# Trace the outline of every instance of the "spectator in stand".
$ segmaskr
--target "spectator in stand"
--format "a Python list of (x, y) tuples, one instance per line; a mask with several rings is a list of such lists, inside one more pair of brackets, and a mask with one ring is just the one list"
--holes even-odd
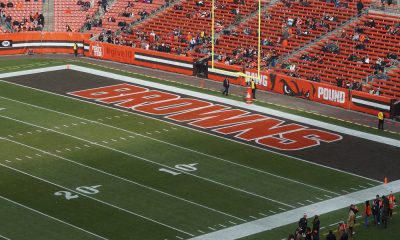
[(72, 29), (71, 28), (67, 23), (66, 28), (66, 32), (72, 32)]
[(364, 8), (364, 5), (361, 0), (360, 0), (357, 2), (357, 6), (358, 16), (361, 16), (363, 8)]
[(9, 0), (9, 1), (6, 6), (8, 7), (6, 8), (13, 8), (14, 6), (14, 4), (10, 1), (12, 0)]

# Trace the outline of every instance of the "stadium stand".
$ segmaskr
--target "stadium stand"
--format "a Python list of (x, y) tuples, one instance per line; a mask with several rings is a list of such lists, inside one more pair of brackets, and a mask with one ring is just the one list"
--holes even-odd
[[(296, 65), (295, 69), (282, 68), (278, 71), (284, 72), (289, 75), (316, 80), (316, 75), (318, 80), (343, 87), (352, 87), (364, 85), (364, 90), (371, 91), (371, 89), (376, 92), (379, 88), (379, 93), (390, 96), (400, 97), (400, 86), (395, 82), (395, 78), (390, 77), (385, 73), (385, 69), (396, 63), (397, 56), (400, 55), (400, 18), (396, 15), (389, 15), (371, 11), (368, 15), (365, 15), (338, 33), (333, 35), (291, 58), (289, 65)], [(372, 84), (364, 84), (368, 82)]]
[[(149, 49), (180, 54), (186, 53), (198, 46), (209, 42), (209, 38), (211, 33), (211, 1), (193, 0), (188, 0), (172, 6), (161, 12), (152, 18), (133, 28), (133, 35), (125, 35), (133, 41), (136, 46)], [(218, 32), (237, 21), (239, 17), (244, 17), (257, 10), (258, 4), (255, 2), (248, 3), (244, 1), (228, 1), (219, 1), (216, 6), (215, 13), (216, 31)]]
[(8, 32), (31, 31), (39, 31), (43, 29), (44, 23), (44, 18), (42, 14), (41, 15), (43, 5), (42, 1), (33, 1), (17, 0), (5, 2), (0, 2), (0, 16), (2, 25), (2, 32)]
[(87, 20), (91, 20), (97, 12), (98, 12), (102, 5), (101, 1), (98, 2), (86, 0), (85, 1), (79, 0), (80, 1), (72, 0), (55, 0), (54, 3), (54, 19), (55, 23), (54, 27), (54, 31), (59, 32), (71, 32), (69, 31), (77, 32), (81, 30)]
[(101, 18), (102, 26), (100, 27), (94, 28), (92, 32), (100, 32), (102, 28), (111, 30), (115, 32), (123, 27), (128, 26), (140, 20), (146, 16), (151, 14), (165, 4), (165, 0), (146, 0), (138, 1), (124, 0), (113, 2), (109, 8), (106, 14)]
[[(270, 64), (275, 65), (271, 58), (275, 58), (279, 55), (290, 52), (298, 48), (332, 30), (352, 18), (356, 16), (357, 12), (355, 1), (346, 1), (346, 7), (338, 7), (333, 3), (328, 3), (325, 1), (311, 0), (298, 2), (282, 1), (273, 6), (263, 13), (261, 30), (262, 48), (261, 54), (263, 57), (262, 65), (265, 67)], [(219, 46), (216, 47), (218, 55), (216, 59), (229, 64), (243, 65), (247, 68), (253, 68), (257, 66), (256, 61), (257, 56), (256, 54), (258, 42), (258, 17), (257, 15), (236, 29), (229, 35), (223, 35), (219, 40)]]

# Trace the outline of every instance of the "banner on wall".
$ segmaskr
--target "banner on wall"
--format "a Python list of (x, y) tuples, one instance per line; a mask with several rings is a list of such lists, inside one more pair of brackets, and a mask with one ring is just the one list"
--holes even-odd
[(89, 56), (95, 58), (108, 60), (125, 63), (132, 64), (134, 63), (134, 50), (132, 47), (116, 45), (107, 43), (97, 42), (90, 42), (89, 49)]
[(1, 40), (0, 45), (1, 49), (2, 48), (12, 47), (12, 40)]

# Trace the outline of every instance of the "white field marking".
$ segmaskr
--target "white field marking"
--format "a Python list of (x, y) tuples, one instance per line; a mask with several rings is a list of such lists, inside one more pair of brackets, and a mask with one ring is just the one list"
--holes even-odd
[(279, 207), (278, 209), (283, 210), (281, 211), (286, 211), (286, 209)]
[(167, 132), (170, 130), (166, 129), (162, 129)]
[(86, 144), (84, 146), (88, 148), (91, 146)]
[[(245, 165), (233, 162), (220, 157), (219, 157), (188, 148), (171, 143), (138, 133), (121, 128), (114, 126), (87, 119), (77, 116), (62, 112), (35, 105), (4, 97), (0, 97), (1, 98), (36, 108), (52, 112), (82, 120), (108, 127), (114, 129), (122, 131), (127, 133), (132, 134), (149, 139), (155, 141), (171, 146), (191, 152), (204, 156), (208, 157), (227, 163), (244, 168), (261, 173), (281, 179), (287, 181), (315, 189), (333, 194), (339, 196), (340, 194), (329, 190), (308, 184), (292, 179), (285, 177), (263, 170), (262, 170)], [(163, 129), (164, 131), (168, 131), (167, 129)], [(62, 94), (58, 96), (63, 96)], [(375, 179), (371, 181), (376, 181)], [(71, 98), (75, 100), (77, 99)], [(99, 105), (102, 106), (104, 105)], [(130, 113), (132, 112), (127, 112)]]
[(155, 220), (150, 218), (134, 212), (117, 206), (101, 200), (74, 190), (63, 186), (58, 184), (30, 174), (12, 167), (5, 165), (0, 163), (0, 166), (2, 166), (9, 169), (28, 176), (41, 181), (58, 187), (67, 190), (71, 192), (87, 198), (100, 203), (107, 206), (117, 209), (121, 211), (138, 217), (149, 221), (168, 228), (185, 234), (193, 237), (194, 235), (172, 226)]
[(257, 217), (253, 216), (250, 215), (249, 217), (255, 219), (259, 219)]
[(0, 138), (1, 139), (20, 145), (33, 150), (41, 152), (42, 154), (46, 154), (57, 158), (77, 165), (86, 168), (117, 179), (136, 185), (145, 189), (149, 190), (168, 196), (172, 198), (177, 199), (190, 204), (221, 214), (241, 221), (245, 222), (247, 221), (243, 219), (232, 215), (201, 204), (185, 199), (169, 193), (144, 185), (129, 179), (118, 176), (102, 170), (92, 167), (89, 166), (82, 163), (78, 162), (72, 160), (52, 153), (41, 149), (12, 140), (4, 138)]
[(18, 133), (19, 136), (23, 136), (23, 134), (22, 133)]
[(82, 121), (81, 124), (86, 125), (87, 123)]
[(324, 196), (328, 198), (331, 198), (331, 196), (325, 194)]
[(261, 213), (257, 213), (260, 215), (265, 217), (266, 216), (268, 215)]
[(68, 125), (62, 125), (67, 128), (68, 128)]
[(119, 137), (121, 138), (120, 139), (125, 140), (127, 139), (123, 137)]
[(36, 132), (41, 133), (43, 131), (39, 130), (36, 130)]
[(181, 236), (176, 236), (176, 238), (183, 240), (185, 238), (179, 237)]
[(13, 135), (7, 135), (12, 138), (13, 138)]
[(137, 122), (140, 124), (145, 124), (142, 122)]
[(150, 132), (146, 132), (146, 134), (151, 135), (151, 133)]
[(156, 133), (160, 133), (160, 131), (155, 131)]
[(312, 201), (307, 199), (306, 201), (310, 203), (315, 203)]
[(61, 151), (60, 150), (56, 150), (57, 153), (61, 153)]
[(116, 142), (118, 141), (114, 139), (110, 139), (112, 140), (111, 141)]
[(359, 185), (359, 187), (365, 189), (366, 187), (362, 185)]
[(44, 213), (29, 207), (25, 205), (19, 203), (7, 198), (0, 195), (0, 198), (16, 205), (29, 210), (36, 213), (49, 218), (58, 222), (62, 223), (71, 227), (79, 230), (104, 240), (109, 240), (106, 238), (89, 231), (74, 225), (59, 219)]
[(322, 201), (323, 201), (323, 199), (318, 197), (315, 197), (315, 199)]
[(120, 116), (116, 115), (115, 114), (114, 118), (120, 118)]
[[(0, 82), (18, 86), (52, 95), (70, 99), (77, 101), (99, 106), (104, 108), (113, 109), (113, 110), (128, 113), (132, 115), (144, 117), (154, 120), (174, 125), (204, 134), (219, 138), (244, 145), (264, 151), (272, 153), (292, 159), (293, 159), (313, 165), (338, 172), (357, 177), (381, 184), (383, 182), (363, 176), (353, 173), (338, 169), (313, 162), (297, 157), (286, 154), (269, 149), (264, 148), (253, 145), (229, 138), (223, 138), (217, 135), (181, 125), (177, 123), (171, 122), (153, 117), (144, 115), (137, 112), (133, 112), (100, 104), (95, 102), (91, 102), (76, 98), (68, 96), (50, 92), (43, 90), (34, 88), (11, 82), (0, 80)], [(6, 99), (24, 104), (33, 106), (51, 111), (56, 112), (56, 111), (33, 105), (16, 100), (3, 97), (0, 96), (0, 98)], [(47, 69), (35, 69), (42, 71), (37, 71), (37, 73), (43, 72), (47, 72)], [(190, 151), (197, 152), (200, 154), (207, 155), (207, 154), (186, 148), (186, 149)], [(185, 149), (184, 147), (180, 146), (175, 146), (180, 148)], [(233, 164), (240, 166), (240, 164), (235, 163), (231, 162)], [(305, 186), (308, 185), (303, 183), (297, 182)], [(165, 141), (164, 143), (174, 145)], [(216, 159), (223, 159), (213, 156)], [(242, 166), (252, 169), (247, 166), (243, 165)], [(341, 194), (334, 193), (336, 196)], [(282, 176), (276, 175), (284, 179)], [(286, 179), (288, 180), (294, 181), (296, 180)], [(59, 113), (69, 115), (64, 113), (58, 112)], [(162, 143), (164, 141), (158, 140)], [(261, 170), (256, 169), (260, 172)], [(0, 73), (0, 78), (2, 76)], [(312, 187), (311, 185), (308, 186)]]
[(356, 188), (351, 187), (349, 188), (355, 191), (358, 191), (358, 189)]
[(270, 210), (268, 211), (274, 214), (276, 214), (276, 212), (272, 210)]
[(73, 126), (77, 126), (79, 124), (73, 123), (72, 124)]
[(340, 190), (345, 193), (349, 193), (349, 191), (345, 190)]
[[(0, 239), (1, 238), (5, 240), (11, 240), (11, 239), (6, 237), (2, 235), (0, 235)], [(2, 110), (1, 108), (0, 110)]]
[(96, 119), (99, 121), (103, 121), (103, 119), (99, 118), (100, 119)]
[(82, 148), (79, 148), (81, 147), (75, 146), (75, 149), (79, 149), (78, 150)]
[(129, 138), (135, 138), (135, 137), (130, 135)]
[(113, 118), (109, 117), (106, 117), (106, 119), (110, 119), (109, 120)]
[(232, 221), (230, 221), (228, 222), (234, 225), (236, 225), (238, 224)]
[(366, 183), (366, 184), (371, 186), (374, 187), (375, 185), (370, 183)]
[(0, 108), (0, 111), (7, 109), (5, 108)]
[(300, 202), (298, 202), (296, 203), (302, 206), (306, 205)]
[(106, 141), (102, 141), (103, 143), (108, 144), (108, 142)]
[(139, 159), (143, 161), (157, 165), (176, 171), (180, 172), (180, 173), (189, 175), (193, 177), (197, 178), (219, 185), (250, 195), (266, 200), (282, 205), (292, 208), (296, 208), (289, 204), (284, 203), (280, 201), (269, 198), (243, 189), (234, 187), (202, 176), (196, 175), (186, 171), (174, 168), (158, 162), (150, 160), (149, 159), (132, 154), (116, 149), (103, 145), (78, 137), (68, 134), (44, 127), (34, 124), (2, 115), (0, 117), (15, 121), (21, 123), (39, 128), (72, 138), (89, 143), (93, 145), (97, 146), (116, 152)]
[[(192, 238), (191, 240), (230, 240), (242, 238), (262, 232), (268, 231), (279, 227), (294, 223), (298, 221), (298, 216), (302, 216), (305, 212), (310, 216), (326, 214), (343, 208), (347, 208), (349, 205), (363, 203), (367, 199), (374, 199), (376, 194), (381, 195), (387, 195), (391, 190), (394, 194), (400, 192), (400, 179), (386, 184), (379, 185), (368, 189), (359, 190), (361, 191), (351, 193), (306, 206), (280, 213), (275, 215), (234, 226)], [(335, 223), (329, 226), (337, 225), (339, 223)]]
[(35, 154), (36, 156), (41, 157), (43, 156), (40, 154)]
[(222, 224), (220, 224), (218, 225), (224, 228), (226, 228), (226, 226)]
[(319, 228), (321, 229), (321, 230), (326, 228), (327, 227), (323, 226)]
[(5, 160), (6, 162), (11, 163), (11, 161), (9, 160)]
[(17, 157), (16, 160), (21, 161), (23, 159), (21, 159)]
[(208, 227), (209, 229), (214, 231), (217, 230), (212, 227)]
[(33, 158), (29, 156), (25, 156), (26, 158), (31, 159)]
[(204, 234), (205, 232), (199, 229), (200, 230), (196, 230), (199, 232)]
[(65, 150), (70, 151), (72, 150), (68, 148), (64, 148), (66, 149)]
[(26, 133), (31, 134), (33, 133), (28, 131), (28, 132)]

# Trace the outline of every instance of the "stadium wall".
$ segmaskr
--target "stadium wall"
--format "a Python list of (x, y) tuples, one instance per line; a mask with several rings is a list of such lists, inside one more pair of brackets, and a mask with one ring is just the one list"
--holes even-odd
[[(107, 60), (167, 71), (179, 73), (192, 76), (194, 73), (194, 59), (190, 57), (179, 56), (170, 54), (105, 43), (89, 41), (90, 34), (74, 33), (53, 33), (29, 32), (27, 33), (5, 34), (0, 34), (0, 55), (26, 54), (31, 53), (37, 54), (54, 53), (73, 53), (73, 44), (77, 43), (79, 53), (92, 58)], [(211, 68), (211, 63), (208, 63), (208, 78), (212, 80), (222, 82), (224, 78), (229, 78), (232, 84), (247, 86), (251, 78), (244, 78), (237, 75), (238, 72), (257, 78), (256, 83), (259, 90), (271, 91), (290, 96), (302, 98), (330, 105), (362, 112), (375, 115), (380, 111), (384, 112), (386, 117), (391, 117), (392, 110), (395, 99), (387, 97), (374, 95), (358, 91), (353, 91), (327, 84), (309, 81), (267, 71), (262, 71), (259, 78), (256, 70), (243, 69), (235, 66), (228, 66), (224, 64), (214, 63), (214, 68)]]

